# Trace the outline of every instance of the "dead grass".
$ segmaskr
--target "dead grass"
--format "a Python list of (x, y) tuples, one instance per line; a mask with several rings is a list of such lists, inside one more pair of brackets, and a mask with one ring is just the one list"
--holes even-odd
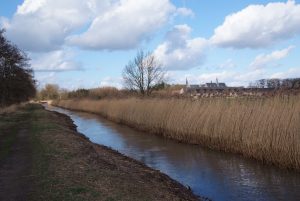
[(20, 104), (16, 104), (6, 107), (0, 107), (0, 114), (5, 114), (5, 113), (9, 114), (10, 113), (16, 112), (17, 110), (25, 105), (26, 105), (26, 103), (22, 103)]
[(212, 99), (202, 99), (195, 101), (184, 99), (139, 99), (135, 98), (129, 99), (102, 100), (98, 101), (88, 100), (66, 100), (55, 103), (57, 105), (68, 109), (79, 110), (99, 114), (114, 121), (128, 125), (173, 139), (194, 144), (200, 144), (215, 149), (237, 153), (286, 168), (300, 169), (300, 96), (291, 96), (289, 97), (276, 97), (260, 99), (228, 99), (224, 98)]
[(102, 88), (98, 88), (90, 89), (89, 92), (89, 96), (93, 98), (97, 98), (112, 97), (118, 97), (121, 93), (117, 88), (111, 87), (100, 87)]

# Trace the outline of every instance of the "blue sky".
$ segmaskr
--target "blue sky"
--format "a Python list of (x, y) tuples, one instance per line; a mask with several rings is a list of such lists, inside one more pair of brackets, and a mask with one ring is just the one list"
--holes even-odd
[(30, 55), (33, 68), (40, 87), (48, 83), (55, 83), (66, 89), (87, 88), (112, 85), (110, 86), (122, 87), (122, 69), (135, 55), (137, 50), (141, 49), (152, 51), (162, 64), (167, 72), (167, 80), (171, 83), (185, 83), (186, 77), (191, 83), (198, 84), (217, 79), (233, 86), (246, 85), (251, 81), (263, 78), (277, 78), (300, 77), (299, 51), (300, 39), (300, 5), (298, 1), (236, 0), (225, 1), (207, 0), (85, 0), (0, 0), (0, 27), (6, 29), (6, 36)]

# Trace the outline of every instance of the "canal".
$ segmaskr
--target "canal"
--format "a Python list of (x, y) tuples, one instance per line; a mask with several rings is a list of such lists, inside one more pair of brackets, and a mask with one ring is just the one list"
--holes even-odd
[(246, 200), (255, 201), (263, 201), (284, 200), (295, 201), (300, 200), (300, 172), (282, 170), (273, 166), (263, 164), (257, 161), (245, 158), (240, 155), (220, 152), (207, 149), (199, 146), (180, 143), (157, 136), (137, 131), (126, 126), (117, 124), (93, 114), (71, 111), (51, 106), (45, 106), (49, 110), (56, 111), (70, 116), (76, 125), (78, 131), (88, 137), (92, 142), (109, 147), (120, 152), (168, 175), (186, 186), (190, 186), (194, 193), (200, 195), (207, 197), (215, 201), (241, 201)]

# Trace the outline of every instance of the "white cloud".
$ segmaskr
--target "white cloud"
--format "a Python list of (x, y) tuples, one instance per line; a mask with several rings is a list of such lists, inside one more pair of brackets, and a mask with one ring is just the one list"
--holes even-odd
[(93, 80), (84, 79), (82, 78), (70, 77), (66, 78), (59, 75), (61, 74), (54, 72), (50, 72), (52, 73), (46, 72), (38, 72), (40, 73), (36, 73), (36, 79), (38, 80), (37, 85), (38, 85), (38, 89), (42, 89), (47, 84), (58, 84), (61, 89), (74, 90), (82, 88), (87, 88), (85, 89), (98, 87), (98, 85), (99, 83)]
[(46, 0), (25, 0), (23, 4), (20, 6), (18, 6), (18, 8), (17, 13), (22, 15), (30, 13), (34, 13), (35, 12), (39, 9), (46, 4)]
[(1, 28), (5, 28), (5, 29), (9, 27), (9, 19), (8, 19), (4, 17), (1, 17), (0, 15), (0, 30)]
[(288, 39), (300, 34), (300, 5), (293, 0), (290, 0), (285, 3), (283, 2), (270, 3), (266, 5), (251, 5), (240, 11), (227, 16), (223, 24), (215, 29), (214, 34), (211, 39), (212, 43), (222, 47), (245, 48), (262, 48), (271, 45), (280, 40)]
[(259, 80), (257, 79), (265, 78), (267, 77), (266, 72), (264, 69), (257, 69), (252, 71), (246, 72), (235, 73), (237, 74), (234, 76), (232, 81), (246, 82), (248, 83), (252, 81)]
[(156, 31), (176, 16), (194, 16), (193, 11), (187, 8), (177, 8), (168, 0), (84, 0), (25, 0), (22, 4), (18, 6), (17, 11), (10, 20), (0, 16), (0, 27), (5, 28), (9, 39), (24, 50), (34, 52), (47, 52), (61, 49), (63, 45), (67, 44), (80, 47), (84, 49), (101, 50), (105, 49), (108, 50), (131, 49), (136, 47), (142, 42), (151, 38)]
[(121, 76), (120, 78), (108, 77), (106, 77), (102, 79), (100, 83), (100, 87), (115, 87), (119, 89), (123, 88), (122, 87), (122, 80)]
[(155, 49), (154, 54), (156, 57), (162, 64), (166, 69), (171, 70), (185, 70), (193, 68), (202, 64), (205, 57), (205, 52), (208, 48), (208, 43), (206, 39), (202, 38), (191, 38), (189, 33), (193, 30), (187, 25), (177, 25), (171, 31), (167, 33), (165, 41), (161, 44)]
[(191, 9), (184, 7), (180, 7), (182, 8), (178, 8), (176, 12), (177, 15), (188, 17), (194, 17), (195, 15), (195, 14)]
[(233, 61), (232, 59), (227, 59), (225, 62), (221, 63), (218, 67), (221, 69), (235, 68), (236, 66), (236, 65)]
[(200, 83), (211, 82), (211, 81), (215, 82), (217, 78), (219, 81), (220, 82), (224, 82), (225, 80), (229, 80), (231, 78), (235, 75), (235, 73), (230, 71), (221, 71), (223, 72), (206, 73), (204, 73), (198, 76), (198, 78), (200, 82)]
[(47, 84), (56, 84), (58, 83), (57, 76), (55, 72), (50, 72), (52, 73), (42, 74), (43, 75), (39, 74), (34, 77), (37, 79), (37, 85), (38, 89), (42, 89)]
[(76, 45), (86, 49), (93, 49), (100, 50), (105, 49), (109, 50), (122, 49), (130, 49), (135, 47), (168, 21), (171, 16), (176, 10), (173, 4), (171, 4), (169, 0), (138, 0), (140, 1), (132, 0), (120, 0), (104, 12), (99, 14), (93, 21), (88, 30), (82, 34), (71, 36), (67, 39), (69, 44)]
[(74, 71), (83, 70), (81, 63), (73, 60), (73, 54), (67, 51), (59, 50), (47, 53), (38, 54), (34, 55), (32, 63), (32, 68), (37, 72), (57, 72), (70, 71)]
[(300, 76), (300, 67), (296, 68), (291, 68), (284, 72), (278, 72), (271, 75), (271, 78), (278, 78), (282, 79), (287, 78), (299, 78)]
[(288, 56), (292, 49), (294, 49), (294, 46), (288, 46), (290, 47), (281, 50), (273, 51), (272, 53), (268, 54), (262, 54), (258, 55), (250, 65), (251, 68), (256, 69), (268, 67), (268, 65), (269, 65)]
[(25, 50), (36, 52), (45, 51), (49, 51), (59, 49), (64, 42), (66, 36), (77, 30), (86, 24), (92, 18), (94, 14), (91, 9), (89, 2), (95, 2), (91, 0), (86, 1), (76, 0), (25, 0), (22, 5), (18, 6), (17, 12), (14, 14), (13, 18), (6, 23), (7, 35), (9, 39)]

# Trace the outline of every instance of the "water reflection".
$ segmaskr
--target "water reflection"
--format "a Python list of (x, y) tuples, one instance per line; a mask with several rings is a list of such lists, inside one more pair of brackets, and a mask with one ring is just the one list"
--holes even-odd
[(259, 200), (263, 201), (274, 200), (300, 200), (300, 174), (295, 172), (289, 172), (270, 166), (266, 166), (256, 161), (244, 158), (238, 155), (225, 153), (204, 149), (198, 146), (183, 144), (145, 133), (136, 131), (126, 126), (119, 125), (106, 120), (96, 115), (65, 110), (53, 107), (48, 107), (49, 110), (54, 110), (69, 115), (78, 127), (78, 131), (89, 137), (91, 141), (110, 147), (126, 155), (136, 159), (144, 163), (153, 168), (160, 170), (185, 185), (189, 185), (193, 190), (197, 194), (205, 196), (215, 200)]

